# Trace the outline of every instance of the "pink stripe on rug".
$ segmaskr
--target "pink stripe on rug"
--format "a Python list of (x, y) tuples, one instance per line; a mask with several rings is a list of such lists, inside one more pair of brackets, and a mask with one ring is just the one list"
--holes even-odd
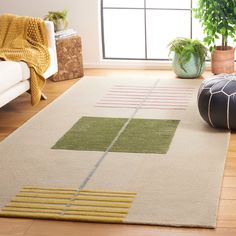
[[(157, 106), (153, 107), (149, 106), (151, 107), (140, 107), (140, 109), (149, 109), (164, 110), (180, 110), (182, 111), (187, 109), (184, 108), (172, 108), (156, 107)], [(95, 107), (104, 108), (131, 108), (135, 109), (139, 107), (137, 106), (120, 106), (104, 105), (95, 105)]]

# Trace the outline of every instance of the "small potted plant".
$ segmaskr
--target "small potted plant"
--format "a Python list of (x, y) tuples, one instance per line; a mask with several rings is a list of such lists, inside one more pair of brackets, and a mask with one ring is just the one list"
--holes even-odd
[(62, 10), (64, 11), (49, 11), (47, 15), (44, 18), (44, 20), (52, 21), (54, 23), (55, 31), (57, 31), (64, 30), (68, 25), (67, 17), (68, 11), (66, 10)]
[(169, 53), (174, 52), (174, 57), (172, 61), (172, 66), (174, 71), (178, 77), (183, 78), (195, 78), (201, 76), (204, 71), (205, 67), (205, 61), (207, 54), (208, 51), (206, 47), (198, 40), (194, 40), (187, 38), (176, 38), (169, 43)]
[[(232, 37), (235, 41), (236, 35), (236, 5), (235, 0), (222, 0), (218, 1), (214, 0), (198, 0), (198, 6), (194, 9), (195, 17), (199, 20), (203, 27), (204, 32), (206, 35), (204, 41), (209, 47), (210, 51), (212, 52), (212, 56), (211, 60), (212, 64), (212, 71), (214, 74), (227, 73), (234, 73), (234, 48), (228, 45), (228, 39)], [(221, 38), (221, 45), (216, 46), (216, 40)]]

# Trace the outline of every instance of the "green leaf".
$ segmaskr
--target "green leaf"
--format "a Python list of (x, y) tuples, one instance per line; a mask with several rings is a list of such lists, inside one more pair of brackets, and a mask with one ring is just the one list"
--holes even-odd
[(229, 35), (233, 40), (236, 38), (236, 0), (198, 0), (196, 9), (195, 7), (193, 16), (199, 20), (202, 26), (205, 35), (204, 42), (209, 45), (211, 49), (215, 47), (215, 40), (219, 38), (219, 35), (227, 40)]
[[(193, 54), (198, 57), (201, 64), (204, 62), (207, 55), (208, 50), (204, 45), (203, 43), (198, 40), (194, 40), (187, 38), (177, 38), (173, 40), (168, 44), (169, 50), (169, 56), (171, 52), (176, 52), (174, 53), (178, 54), (178, 62), (183, 70), (185, 70), (184, 68), (184, 64), (186, 64), (190, 59), (192, 54)], [(210, 38), (209, 41), (210, 43)]]

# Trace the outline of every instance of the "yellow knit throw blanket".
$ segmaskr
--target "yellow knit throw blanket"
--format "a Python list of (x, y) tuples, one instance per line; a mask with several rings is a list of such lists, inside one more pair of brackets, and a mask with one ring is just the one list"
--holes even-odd
[(44, 21), (38, 18), (18, 16), (10, 14), (5, 14), (0, 16), (0, 58), (4, 60), (19, 61), (23, 61), (27, 63), (30, 69), (30, 73), (31, 77), (30, 79), (31, 101), (32, 105), (36, 104), (40, 101), (41, 95), (41, 91), (45, 83), (45, 77), (44, 79), (43, 74), (49, 66), (50, 60), (50, 56), (48, 50), (48, 46), (47, 33)]

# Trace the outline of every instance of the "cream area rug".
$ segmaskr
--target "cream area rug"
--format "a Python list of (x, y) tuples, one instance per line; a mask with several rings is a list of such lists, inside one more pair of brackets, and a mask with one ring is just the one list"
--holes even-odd
[(163, 79), (152, 77), (84, 77), (68, 91), (0, 143), (0, 198), (1, 216), (83, 221), (178, 226), (215, 228), (216, 224), (216, 219), (223, 172), (229, 137), (228, 132), (213, 129), (203, 122), (198, 113), (196, 102), (197, 92), (201, 81), (197, 80)]

